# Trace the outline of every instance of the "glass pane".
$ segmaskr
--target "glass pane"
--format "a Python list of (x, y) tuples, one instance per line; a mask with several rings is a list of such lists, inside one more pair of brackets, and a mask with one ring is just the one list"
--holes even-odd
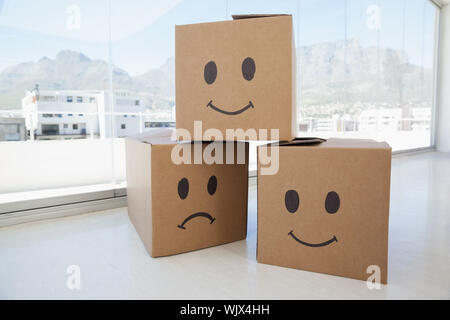
[[(222, 20), (226, 18), (226, 1), (171, 1), (163, 0), (126, 2), (115, 0), (111, 2), (111, 17), (112, 25), (111, 29), (112, 49), (114, 101), (113, 119), (114, 135), (119, 138), (154, 130), (161, 127), (175, 127), (175, 25)], [(116, 159), (118, 164), (116, 169), (125, 172), (124, 158)], [(118, 178), (116, 182), (121, 183), (124, 179), (124, 174), (122, 179)], [(122, 158), (123, 152), (119, 151), (118, 155)]]
[(387, 141), (395, 151), (431, 146), (431, 121), (434, 86), (433, 80), (434, 44), (436, 8), (429, 0), (319, 0), (319, 1), (299, 1), (299, 45), (297, 52), (299, 67), (299, 77), (300, 135), (308, 135), (366, 138)]
[(0, 181), (0, 194), (25, 191), (99, 184), (122, 183), (125, 179), (123, 137), (161, 127), (173, 127), (175, 121), (174, 50), (174, 25), (231, 19), (231, 14), (254, 13), (293, 13), (297, 51), (299, 136), (306, 135), (369, 138), (387, 141), (397, 150), (429, 146), (431, 138), (431, 116), (433, 112), (435, 27), (437, 9), (427, 0), (306, 0), (270, 1), (247, 0), (194, 1), (164, 0), (123, 2), (118, 0), (40, 1), (0, 0), (0, 115)]
[(2, 156), (0, 160), (0, 193), (27, 192), (99, 184), (111, 184), (113, 169), (111, 161), (112, 149), (111, 135), (105, 122), (105, 114), (108, 102), (109, 79), (108, 42), (109, 25), (107, 0), (89, 1), (50, 1), (0, 0), (0, 152)]
[[(0, 101), (1, 116), (13, 118), (26, 133), (26, 139), (47, 140), (81, 138), (97, 138), (106, 134), (98, 118), (105, 90), (109, 88), (108, 73), (108, 24), (108, 20), (104, 13), (107, 1), (78, 1), (77, 5), (70, 1), (50, 1), (32, 2), (20, 0), (18, 1), (1, 1), (0, 32)], [(0, 140), (18, 140), (11, 136)]]
[(175, 40), (174, 36), (175, 24), (182, 24), (224, 20), (226, 13), (226, 1), (194, 1), (162, 0), (125, 2), (117, 0), (111, 2), (112, 36), (112, 55), (114, 67), (113, 78), (113, 85), (115, 93), (114, 108), (114, 125), (116, 137), (122, 137), (151, 130), (157, 127), (175, 127), (175, 81), (174, 50)]

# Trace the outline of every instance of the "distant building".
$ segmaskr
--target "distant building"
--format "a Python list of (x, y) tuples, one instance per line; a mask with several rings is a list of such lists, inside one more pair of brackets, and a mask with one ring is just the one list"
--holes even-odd
[(431, 107), (415, 107), (417, 108), (412, 108), (412, 130), (415, 131), (429, 131), (431, 126), (431, 111), (432, 111)]
[[(27, 92), (22, 101), (22, 108), (26, 118), (26, 126), (28, 130), (36, 135), (36, 139), (54, 139), (96, 137), (105, 138), (114, 137), (122, 137), (144, 131), (145, 113), (140, 99), (131, 95), (127, 92), (121, 91), (114, 92), (112, 104), (110, 91), (68, 91), (41, 91), (33, 90)], [(35, 135), (30, 134), (31, 139)]]
[(367, 110), (362, 111), (359, 120), (359, 131), (367, 132), (380, 131), (398, 131), (401, 125), (402, 117), (402, 109), (398, 108), (380, 108)]
[(22, 141), (26, 140), (25, 118), (19, 117), (6, 117), (2, 116), (0, 119), (0, 141)]
[(322, 119), (318, 118), (319, 119), (314, 119), (313, 122), (312, 127), (315, 132), (333, 132), (337, 131), (337, 123), (336, 119), (330, 118), (326, 118)]
[(162, 128), (160, 127), (172, 128), (176, 126), (176, 123), (172, 121), (167, 121), (163, 122), (157, 121), (145, 121), (145, 127), (146, 129), (151, 128)]

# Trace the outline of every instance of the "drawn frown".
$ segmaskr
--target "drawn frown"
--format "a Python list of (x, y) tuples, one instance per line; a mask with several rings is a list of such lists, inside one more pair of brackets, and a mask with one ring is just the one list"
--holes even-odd
[[(204, 212), (197, 212), (190, 215), (183, 220), (181, 224), (178, 225), (178, 228), (186, 230), (186, 225), (190, 220), (201, 217), (209, 220), (211, 225), (216, 219), (210, 213)], [(181, 200), (187, 199), (189, 192), (189, 182), (187, 178), (182, 178), (178, 183), (178, 194)], [(207, 191), (211, 197), (214, 195), (217, 189), (217, 177), (213, 175), (209, 178), (207, 186)]]

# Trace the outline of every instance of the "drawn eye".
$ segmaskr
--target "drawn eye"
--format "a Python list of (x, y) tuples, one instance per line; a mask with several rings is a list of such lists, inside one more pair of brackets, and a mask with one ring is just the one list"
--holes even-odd
[(340, 204), (340, 200), (339, 196), (336, 192), (332, 191), (328, 193), (325, 200), (325, 207), (326, 211), (330, 214), (334, 214), (335, 213), (339, 210)]
[(299, 199), (298, 193), (294, 190), (290, 190), (286, 192), (285, 197), (285, 203), (287, 210), (291, 213), (295, 213), (298, 209), (300, 200)]
[(206, 83), (208, 84), (212, 84), (215, 80), (217, 76), (217, 67), (214, 61), (210, 61), (205, 65), (204, 72), (204, 78)]
[(211, 176), (209, 179), (208, 183), (207, 188), (209, 194), (212, 195), (216, 192), (217, 186), (217, 180), (216, 176)]
[(244, 79), (245, 79), (249, 81), (253, 79), (255, 73), (256, 67), (255, 63), (253, 59), (249, 57), (248, 57), (244, 59), (242, 63), (242, 72)]
[(189, 183), (187, 178), (182, 178), (178, 183), (178, 192), (179, 196), (181, 199), (185, 199), (187, 197), (189, 190)]

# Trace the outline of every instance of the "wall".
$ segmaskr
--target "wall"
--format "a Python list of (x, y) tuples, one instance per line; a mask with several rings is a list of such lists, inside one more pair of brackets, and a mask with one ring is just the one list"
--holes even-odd
[[(112, 183), (112, 166), (114, 166), (115, 178), (118, 183), (126, 181), (125, 162), (125, 148), (124, 139), (117, 138), (113, 140), (109, 139), (52, 140), (42, 141), (0, 142), (0, 195), (9, 193), (73, 187), (106, 184)], [(250, 171), (256, 170), (256, 146), (268, 142), (250, 142)], [(113, 161), (110, 160), (112, 152), (114, 154)]]
[(114, 152), (114, 165), (116, 181), (125, 181), (125, 170), (124, 139), (114, 139), (114, 145), (110, 139), (83, 139), (81, 140), (72, 140), (5, 142), (0, 142), (0, 193), (16, 192), (88, 185), (111, 183), (112, 179), (112, 165), (111, 156)]
[(448, 4), (441, 9), (440, 26), (439, 60), (438, 79), (437, 114), (437, 118), (436, 123), (437, 127), (436, 134), (436, 146), (439, 151), (450, 152), (450, 5)]

